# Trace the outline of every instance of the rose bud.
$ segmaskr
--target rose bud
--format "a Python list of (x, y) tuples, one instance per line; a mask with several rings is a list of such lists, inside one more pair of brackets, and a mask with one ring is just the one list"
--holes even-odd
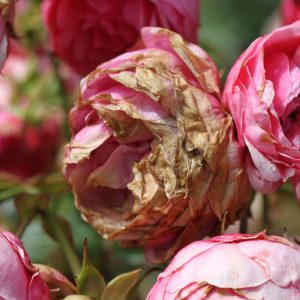
[(85, 75), (93, 70), (101, 63), (121, 54), (134, 45), (138, 41), (140, 29), (145, 26), (159, 26), (171, 29), (180, 33), (190, 42), (197, 42), (197, 29), (198, 25), (200, 0), (123, 0), (83, 0), (79, 1), (61, 0), (44, 0), (42, 8), (44, 23), (48, 30), (53, 51), (75, 71), (83, 75)]
[(1, 268), (0, 277), (0, 299), (19, 300), (49, 300), (49, 292), (38, 271), (31, 263), (29, 258), (22, 244), (18, 238), (9, 232), (0, 231), (0, 270)]
[(0, 173), (9, 174), (19, 178), (26, 178), (41, 174), (49, 170), (53, 163), (60, 143), (60, 131), (59, 124), (56, 119), (51, 118), (44, 120), (41, 124), (33, 125), (26, 122), (20, 117), (8, 110), (0, 109)]
[(282, 21), (284, 25), (287, 25), (299, 20), (300, 20), (300, 1), (298, 0), (282, 0), (281, 5), (281, 9)]
[(266, 300), (285, 299), (300, 299), (300, 248), (285, 239), (277, 236), (267, 236), (262, 232), (254, 235), (236, 234), (219, 236), (211, 239), (194, 242), (183, 249), (175, 256), (164, 272), (159, 275), (156, 283), (147, 296), (147, 300), (200, 299), (206, 300), (237, 299), (262, 299)]
[(300, 21), (291, 25), (277, 29), (271, 33), (254, 41), (235, 63), (228, 76), (223, 95), (223, 104), (231, 113), (236, 125), (240, 144), (248, 149), (247, 162), (247, 170), (251, 183), (255, 189), (263, 193), (268, 193), (273, 191), (290, 177), (298, 198), (300, 200), (300, 126), (300, 116), (299, 112), (300, 102), (299, 98), (300, 86), (300, 58), (299, 54), (300, 40)]
[(248, 204), (249, 194), (248, 179), (243, 167), (244, 156), (237, 142), (233, 139), (231, 121), (221, 110), (219, 99), (219, 81), (217, 69), (209, 56), (198, 46), (184, 42), (181, 36), (165, 29), (157, 28), (143, 28), (142, 33), (144, 49), (127, 53), (99, 66), (96, 70), (82, 80), (80, 97), (70, 114), (70, 123), (72, 134), (71, 143), (65, 147), (65, 174), (72, 187), (76, 197), (76, 205), (86, 220), (100, 233), (106, 238), (123, 241), (127, 246), (145, 246), (149, 260), (158, 261), (168, 258), (179, 248), (195, 239), (203, 237), (219, 227), (221, 221), (228, 211), (227, 223), (233, 222)]
[(38, 264), (33, 265), (37, 268), (40, 274), (42, 279), (47, 285), (49, 289), (50, 293), (50, 299), (56, 300), (57, 299), (64, 299), (69, 295), (77, 294), (78, 292), (77, 288), (62, 274), (55, 269), (48, 266), (39, 264)]

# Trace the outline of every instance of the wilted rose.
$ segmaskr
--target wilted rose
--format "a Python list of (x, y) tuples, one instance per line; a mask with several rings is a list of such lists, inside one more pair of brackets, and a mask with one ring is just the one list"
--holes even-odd
[(228, 210), (227, 223), (236, 219), (248, 202), (249, 191), (248, 180), (243, 168), (243, 153), (237, 142), (233, 140), (231, 118), (224, 115), (220, 107), (219, 98), (219, 81), (217, 69), (208, 55), (198, 46), (184, 42), (180, 35), (161, 28), (143, 28), (142, 33), (144, 49), (127, 53), (101, 65), (82, 81), (81, 94), (77, 103), (71, 112), (70, 117), (72, 140), (65, 150), (65, 172), (76, 196), (76, 205), (84, 216), (105, 238), (120, 240), (131, 246), (145, 246), (149, 259), (158, 261), (171, 256), (175, 250), (195, 239), (205, 236), (218, 226)]
[(112, 58), (124, 52), (129, 48), (133, 46), (139, 37), (139, 32), (142, 27), (147, 26), (159, 26), (171, 29), (180, 33), (191, 42), (197, 42), (197, 31), (199, 16), (199, 6), (200, 0), (96, 0), (83, 0), (79, 1), (65, 0), (44, 0), (43, 7), (43, 13), (45, 24), (48, 29), (52, 46), (55, 53), (77, 72), (84, 75), (96, 68), (99, 64)]
[(262, 299), (266, 300), (285, 299), (300, 299), (300, 248), (285, 239), (277, 236), (266, 236), (264, 232), (254, 235), (238, 234), (218, 236), (208, 240), (194, 242), (183, 249), (176, 255), (164, 272), (159, 275), (156, 283), (148, 295), (147, 300), (170, 300), (181, 299), (192, 300), (201, 299), (205, 300), (240, 299)]
[(260, 38), (253, 42), (237, 61), (231, 70), (228, 76), (223, 96), (223, 102), (225, 106), (231, 113), (236, 125), (240, 144), (248, 148), (247, 169), (250, 180), (255, 189), (263, 193), (267, 193), (273, 191), (290, 177), (298, 198), (300, 200), (300, 127), (300, 116), (299, 112), (300, 104), (300, 21), (291, 25), (277, 29), (268, 35)]
[(31, 263), (29, 258), (22, 244), (16, 236), (8, 232), (0, 231), (0, 299), (19, 300), (49, 300), (49, 292), (38, 271)]
[(281, 12), (283, 24), (286, 25), (290, 24), (296, 21), (300, 20), (300, 1), (298, 0), (282, 0), (281, 7)]
[(41, 124), (31, 125), (17, 115), (5, 109), (0, 109), (0, 173), (6, 173), (19, 178), (26, 178), (46, 172), (53, 164), (60, 142), (60, 133), (59, 122), (55, 119), (51, 118), (44, 120)]

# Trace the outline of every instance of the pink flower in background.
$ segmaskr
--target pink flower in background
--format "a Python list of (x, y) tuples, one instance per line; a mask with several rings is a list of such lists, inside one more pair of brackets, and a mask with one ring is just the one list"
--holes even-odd
[(43, 121), (38, 125), (32, 125), (28, 124), (21, 118), (15, 114), (7, 110), (1, 109), (0, 112), (0, 173), (7, 173), (20, 178), (25, 178), (37, 175), (47, 171), (52, 165), (56, 155), (61, 139), (60, 124), (56, 119), (50, 118)]
[[(36, 105), (37, 101), (30, 98), (37, 92), (24, 88), (24, 83), (32, 73), (31, 57), (27, 51), (16, 41), (10, 40), (10, 54), (4, 65), (0, 79), (0, 173), (6, 173), (21, 178), (31, 177), (48, 171), (55, 161), (62, 137), (61, 130), (62, 117), (58, 110), (47, 108), (44, 103)], [(46, 72), (49, 68), (49, 62), (44, 55), (40, 57), (40, 66), (44, 67), (37, 72)], [(54, 114), (48, 118), (44, 112), (46, 108), (48, 109), (47, 113)], [(35, 89), (40, 88), (35, 84)], [(30, 85), (26, 83), (26, 88)]]
[(286, 25), (290, 24), (296, 21), (300, 20), (300, 1), (298, 0), (282, 0), (281, 7), (281, 12), (283, 24)]
[(44, 0), (42, 9), (45, 23), (48, 29), (52, 46), (55, 53), (77, 72), (84, 75), (96, 68), (99, 64), (112, 58), (124, 52), (129, 48), (133, 46), (139, 37), (139, 32), (142, 27), (147, 26), (159, 26), (171, 29), (178, 32), (184, 36), (189, 42), (197, 42), (197, 30), (199, 19), (199, 6), (200, 0), (83, 0), (79, 1), (67, 0)]
[(22, 244), (18, 238), (9, 232), (1, 231), (0, 232), (0, 299), (15, 300), (50, 300), (49, 291), (46, 285), (43, 281), (37, 269), (32, 265), (28, 256)]
[(0, 81), (0, 109), (9, 107), (12, 103), (12, 99), (14, 98), (14, 94), (16, 90), (16, 85), (25, 80), (29, 73), (30, 69), (30, 62), (28, 58), (28, 53), (21, 47), (19, 43), (16, 42), (9, 38), (10, 51), (9, 56), (4, 65), (1, 72)]
[(231, 70), (227, 79), (223, 95), (223, 102), (226, 109), (231, 113), (236, 125), (238, 137), (240, 144), (248, 148), (247, 171), (251, 182), (254, 188), (264, 194), (273, 191), (290, 177), (299, 201), (300, 199), (300, 92), (300, 21), (291, 25), (277, 29), (268, 35), (260, 38), (253, 42), (237, 61)]
[(77, 207), (92, 226), (106, 238), (124, 241), (127, 245), (145, 247), (148, 258), (153, 261), (161, 261), (173, 255), (176, 250), (191, 241), (211, 233), (219, 227), (226, 211), (228, 223), (232, 222), (241, 215), (249, 200), (249, 185), (244, 166), (244, 154), (237, 142), (232, 137), (232, 120), (224, 115), (220, 107), (219, 81), (217, 69), (210, 57), (198, 46), (186, 43), (179, 35), (165, 29), (157, 28), (142, 29), (143, 49), (126, 53), (102, 65), (82, 80), (80, 97), (70, 114), (70, 123), (72, 134), (71, 142), (65, 148), (65, 174), (75, 193)]
[(164, 272), (159, 275), (156, 283), (148, 295), (147, 300), (174, 300), (179, 299), (194, 300), (251, 299), (277, 300), (289, 299), (300, 300), (300, 248), (283, 238), (275, 236), (266, 236), (263, 232), (255, 235), (237, 234), (220, 236), (207, 240), (194, 242), (183, 249), (176, 255)]

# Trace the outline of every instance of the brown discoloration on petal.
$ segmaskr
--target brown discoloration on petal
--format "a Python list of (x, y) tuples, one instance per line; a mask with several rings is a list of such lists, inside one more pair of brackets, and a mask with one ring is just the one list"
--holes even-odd
[[(163, 38), (169, 41), (170, 49), (147, 49), (138, 53), (134, 52), (125, 59), (109, 62), (99, 67), (83, 81), (81, 102), (90, 104), (104, 123), (112, 132), (109, 142), (92, 151), (88, 159), (74, 166), (66, 165), (66, 172), (76, 197), (76, 205), (86, 220), (107, 239), (121, 240), (126, 246), (144, 246), (151, 261), (158, 262), (168, 259), (180, 248), (193, 240), (201, 238), (218, 230), (224, 215), (228, 212), (227, 223), (233, 223), (249, 205), (250, 188), (244, 168), (243, 152), (233, 137), (231, 118), (223, 114), (219, 102), (218, 78), (215, 66), (202, 49), (193, 51), (193, 46), (185, 43), (179, 36), (164, 29), (154, 30), (151, 38)], [(113, 189), (118, 169), (112, 168), (110, 178), (100, 177), (98, 168), (103, 165), (119, 146), (125, 145), (138, 148), (148, 141), (149, 148), (140, 160), (130, 161), (131, 177), (123, 178), (128, 185), (124, 188)], [(102, 80), (114, 80), (113, 88), (101, 90)], [(129, 157), (123, 156), (120, 162), (124, 161), (120, 168), (128, 167)], [(83, 97), (90, 89), (95, 90), (94, 94)], [(107, 157), (100, 165), (99, 161), (106, 153)]]

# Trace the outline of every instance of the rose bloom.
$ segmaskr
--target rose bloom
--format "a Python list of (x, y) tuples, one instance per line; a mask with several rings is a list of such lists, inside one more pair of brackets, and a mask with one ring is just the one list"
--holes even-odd
[(60, 131), (59, 124), (56, 119), (50, 118), (42, 121), (42, 123), (37, 125), (31, 125), (20, 117), (8, 110), (0, 109), (0, 173), (9, 174), (19, 178), (28, 178), (46, 172), (52, 165), (56, 155), (60, 142)]
[(22, 244), (18, 238), (9, 232), (0, 231), (0, 270), (1, 268), (0, 277), (0, 299), (19, 300), (46, 300), (50, 299), (49, 295), (49, 291), (46, 285), (43, 281), (37, 269), (32, 265), (28, 256)]
[(97, 229), (105, 238), (125, 241), (127, 245), (145, 247), (149, 259), (155, 261), (163, 260), (169, 257), (179, 248), (193, 240), (202, 237), (216, 229), (228, 211), (227, 220), (230, 224), (241, 214), (249, 199), (249, 185), (243, 162), (244, 156), (237, 142), (233, 140), (231, 118), (224, 115), (220, 107), (219, 98), (219, 79), (216, 67), (208, 55), (198, 46), (184, 42), (181, 36), (165, 29), (157, 28), (142, 29), (143, 49), (127, 53), (99, 66), (95, 71), (82, 80), (80, 97), (70, 114), (70, 123), (72, 134), (71, 142), (65, 149), (65, 174), (71, 185), (76, 196), (76, 205), (89, 223)]
[(230, 111), (237, 127), (238, 138), (241, 145), (248, 148), (247, 171), (251, 182), (254, 188), (264, 194), (273, 191), (290, 177), (298, 198), (300, 200), (300, 128), (300, 116), (299, 112), (300, 104), (300, 21), (291, 25), (277, 29), (268, 35), (255, 40), (237, 61), (229, 73), (224, 90), (223, 99), (224, 106)]
[(156, 283), (148, 295), (147, 300), (173, 300), (177, 299), (196, 300), (200, 299), (211, 300), (220, 300), (225, 299), (236, 300), (241, 299), (262, 300), (289, 299), (300, 300), (300, 248), (283, 238), (275, 236), (266, 236), (263, 232), (254, 235), (238, 234), (218, 236), (211, 239), (194, 242), (183, 249), (175, 256), (164, 272), (159, 275)]
[(282, 0), (281, 7), (281, 9), (282, 21), (284, 25), (287, 25), (299, 20), (300, 20), (300, 1), (298, 0)]
[(0, 109), (4, 108), (5, 109), (11, 105), (12, 99), (14, 99), (16, 91), (16, 85), (20, 85), (27, 78), (30, 71), (30, 61), (28, 58), (28, 54), (24, 48), (22, 48), (20, 44), (13, 40), (9, 38), (9, 44), (10, 48), (9, 55), (8, 59), (6, 60), (1, 72), (0, 81)]
[(199, 8), (200, 0), (82, 0), (78, 1), (68, 0), (44, 0), (42, 10), (45, 24), (49, 32), (51, 44), (55, 53), (71, 67), (77, 72), (84, 75), (96, 68), (99, 64), (112, 58), (124, 52), (135, 44), (139, 37), (139, 32), (142, 27), (147, 26), (159, 26), (171, 29), (180, 33), (191, 42), (197, 42), (197, 31), (199, 16)]

